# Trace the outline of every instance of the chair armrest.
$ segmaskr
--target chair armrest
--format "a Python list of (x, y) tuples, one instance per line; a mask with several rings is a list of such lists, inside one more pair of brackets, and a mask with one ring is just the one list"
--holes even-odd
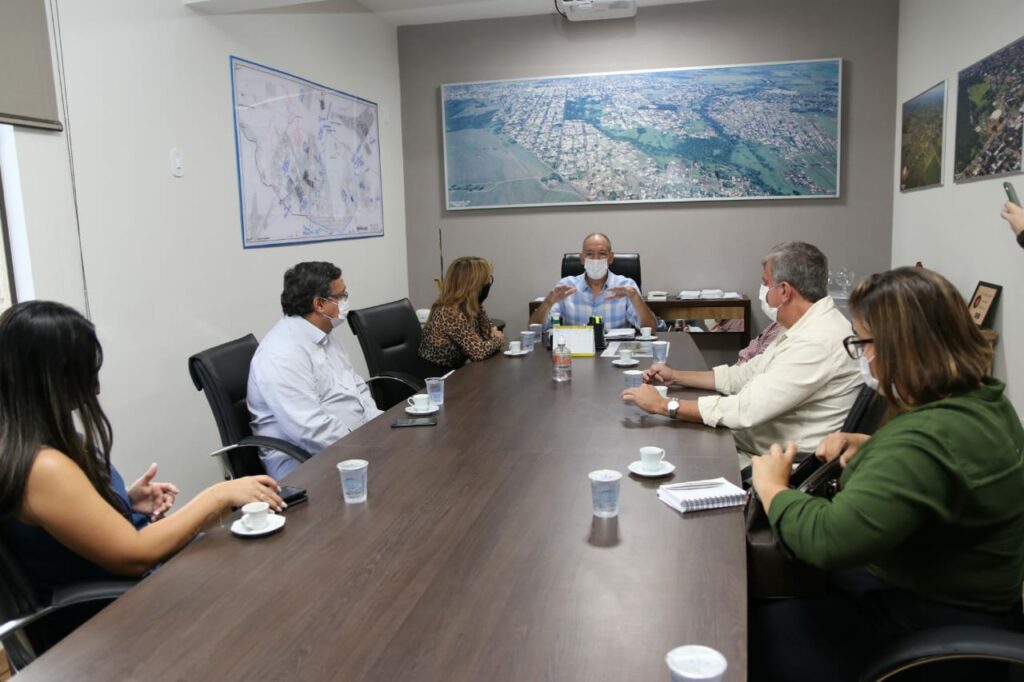
[(14, 633), (42, 618), (62, 609), (81, 604), (93, 602), (114, 601), (138, 583), (136, 580), (110, 580), (74, 584), (58, 588), (54, 591), (51, 604), (23, 617), (10, 620), (0, 624), (0, 640), (6, 639)]
[(261, 436), (251, 435), (244, 438), (237, 443), (220, 448), (210, 453), (210, 456), (219, 456), (223, 457), (226, 453), (234, 449), (245, 447), (263, 447), (279, 451), (301, 462), (307, 461), (311, 456), (308, 452), (286, 441), (268, 436)]
[(425, 387), (425, 383), (414, 376), (405, 372), (393, 371), (386, 371), (365, 380), (367, 384), (379, 381), (392, 381), (404, 384), (414, 392), (421, 390)]
[(931, 629), (905, 637), (874, 659), (860, 676), (862, 682), (885, 680), (906, 670), (944, 660), (969, 659), (984, 659), (1024, 665), (1024, 634), (1007, 630), (976, 626), (959, 626)]

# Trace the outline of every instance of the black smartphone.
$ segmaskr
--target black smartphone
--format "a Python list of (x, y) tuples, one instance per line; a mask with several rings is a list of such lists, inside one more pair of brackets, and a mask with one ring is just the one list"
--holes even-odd
[(282, 499), (289, 507), (307, 501), (308, 497), (306, 489), (292, 486), (282, 486), (279, 492), (279, 494)]
[(1009, 181), (1004, 181), (1003, 186), (1004, 190), (1009, 201), (1015, 204), (1019, 207), (1023, 206), (1022, 205), (1013, 185)]
[(392, 425), (393, 428), (424, 426), (435, 426), (438, 422), (436, 416), (424, 416), (423, 417), (405, 418), (397, 418)]

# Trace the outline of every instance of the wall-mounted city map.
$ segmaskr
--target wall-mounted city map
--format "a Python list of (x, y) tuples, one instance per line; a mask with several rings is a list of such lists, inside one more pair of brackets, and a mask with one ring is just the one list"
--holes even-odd
[(954, 182), (1022, 171), (1022, 130), (1024, 126), (1024, 37), (1016, 41), (959, 72), (954, 170)]
[(835, 198), (839, 193), (841, 59), (571, 76), (442, 85), (442, 97), (447, 209), (469, 209), (574, 204), (792, 198)]

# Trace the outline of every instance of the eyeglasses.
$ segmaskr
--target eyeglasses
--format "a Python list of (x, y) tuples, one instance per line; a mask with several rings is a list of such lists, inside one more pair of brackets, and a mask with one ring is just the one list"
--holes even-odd
[(852, 359), (858, 359), (862, 357), (864, 353), (864, 347), (868, 344), (874, 343), (874, 339), (870, 338), (863, 339), (859, 338), (855, 335), (847, 336), (843, 341), (843, 345), (845, 350)]
[(349, 293), (346, 289), (346, 291), (336, 296), (321, 297), (325, 300), (331, 300), (335, 301), (339, 305), (349, 299)]

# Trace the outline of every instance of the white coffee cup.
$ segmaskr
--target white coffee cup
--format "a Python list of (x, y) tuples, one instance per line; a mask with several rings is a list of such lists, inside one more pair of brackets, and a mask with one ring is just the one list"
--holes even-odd
[(667, 398), (668, 388), (667, 386), (656, 386), (654, 387), (662, 398)]
[(427, 410), (430, 406), (430, 399), (428, 394), (417, 394), (410, 397), (407, 402), (410, 406), (417, 410)]
[(727, 668), (727, 662), (724, 656), (716, 650), (709, 647), (698, 645), (679, 646), (666, 654), (666, 662), (671, 672), (673, 682), (718, 682), (722, 679)]
[(647, 338), (651, 336), (652, 328), (650, 327), (640, 327), (640, 333), (641, 337)]
[(264, 501), (247, 503), (241, 509), (243, 513), (242, 519), (242, 525), (251, 530), (260, 530), (266, 527), (268, 523), (269, 504)]
[(661, 448), (652, 446), (646, 446), (639, 449), (642, 465), (645, 470), (652, 471), (659, 469), (664, 458), (665, 454), (665, 450)]
[(521, 341), (510, 341), (508, 345), (508, 349), (510, 353), (521, 353)]
[(627, 348), (622, 348), (618, 351), (619, 357), (619, 361), (624, 363), (632, 360), (632, 350)]

